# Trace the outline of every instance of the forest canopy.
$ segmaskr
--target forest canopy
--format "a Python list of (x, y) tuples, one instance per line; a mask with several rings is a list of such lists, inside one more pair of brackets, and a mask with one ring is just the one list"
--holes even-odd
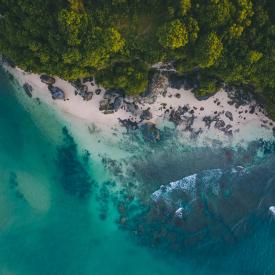
[(275, 0), (97, 0), (0, 0), (0, 53), (26, 71), (56, 75), (68, 80), (73, 80), (78, 78), (94, 76), (107, 88), (121, 88), (132, 94), (143, 92), (147, 87), (148, 73), (154, 63), (171, 62), (180, 73), (199, 72), (203, 81), (201, 93), (212, 93), (215, 81), (238, 85), (248, 85), (266, 103), (269, 114), (275, 118)]

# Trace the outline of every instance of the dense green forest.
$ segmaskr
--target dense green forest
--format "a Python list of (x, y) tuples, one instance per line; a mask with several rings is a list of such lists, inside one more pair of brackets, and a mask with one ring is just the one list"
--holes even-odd
[(0, 0), (0, 52), (22, 69), (38, 73), (47, 73), (71, 80), (81, 77), (93, 76), (106, 87), (119, 87), (130, 93), (139, 93), (147, 89), (148, 73), (152, 65), (158, 62), (172, 62), (179, 73), (197, 71), (201, 76), (200, 88), (197, 92), (203, 95), (214, 91), (222, 80), (230, 84), (241, 84), (249, 86), (264, 101), (271, 116), (275, 118), (275, 0), (270, 0)]

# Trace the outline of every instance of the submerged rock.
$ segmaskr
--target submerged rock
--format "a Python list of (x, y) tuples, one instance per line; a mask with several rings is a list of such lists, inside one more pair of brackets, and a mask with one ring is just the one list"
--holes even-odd
[(123, 119), (125, 120), (119, 119), (120, 124), (128, 130), (135, 130), (139, 128), (138, 123), (130, 120), (131, 119)]
[(142, 125), (141, 126), (141, 131), (144, 139), (150, 142), (156, 142), (160, 140), (160, 131), (156, 126), (154, 123), (151, 123), (149, 122)]
[(63, 136), (64, 138), (62, 146), (59, 147), (57, 153), (56, 167), (58, 168), (58, 176), (59, 182), (66, 192), (70, 195), (76, 197), (80, 199), (85, 199), (90, 195), (93, 182), (91, 178), (85, 165), (85, 161), (82, 160), (78, 153), (78, 149), (77, 145), (72, 137), (65, 126), (63, 129)]
[(150, 113), (149, 109), (145, 110), (143, 110), (141, 116), (140, 114), (140, 119), (143, 120), (148, 120), (152, 119), (152, 116), (153, 118), (151, 111)]
[(27, 83), (26, 82), (23, 86), (23, 88), (26, 94), (31, 98), (32, 96), (32, 91), (33, 89), (31, 85)]

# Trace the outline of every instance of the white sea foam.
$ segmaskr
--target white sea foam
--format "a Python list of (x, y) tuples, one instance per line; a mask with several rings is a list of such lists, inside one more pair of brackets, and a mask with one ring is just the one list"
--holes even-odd
[(162, 186), (150, 196), (156, 202), (161, 199), (163, 199), (167, 202), (171, 201), (169, 197), (172, 191), (180, 190), (186, 192), (192, 199), (195, 198), (196, 188), (196, 184), (197, 174), (194, 174), (174, 182), (172, 182), (166, 186)]
[(273, 218), (275, 218), (275, 206), (271, 206), (270, 205), (269, 210)]

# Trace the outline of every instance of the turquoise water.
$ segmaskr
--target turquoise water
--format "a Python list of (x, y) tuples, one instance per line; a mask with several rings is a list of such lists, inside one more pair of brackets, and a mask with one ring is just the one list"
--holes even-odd
[[(1, 74), (0, 79), (0, 268), (0, 274), (30, 275), (81, 274), (85, 275), (176, 274), (192, 275), (247, 274), (275, 275), (275, 223), (268, 211), (268, 206), (275, 205), (275, 174), (274, 145), (262, 142), (251, 144), (246, 149), (226, 148), (190, 148), (178, 145), (175, 137), (167, 130), (162, 143), (158, 145), (145, 143), (138, 135), (123, 137), (122, 143), (125, 151), (135, 153), (120, 161), (112, 159), (112, 153), (100, 163), (96, 161), (93, 150), (85, 151), (72, 134), (72, 129), (51, 110), (38, 102), (36, 110), (21, 105), (17, 98), (19, 91), (12, 87), (5, 75)], [(195, 186), (196, 199), (192, 201), (190, 193), (180, 190), (169, 192), (169, 183), (188, 177), (193, 174), (198, 174)], [(180, 219), (176, 219), (174, 213), (180, 206), (188, 213)], [(161, 199), (156, 201), (152, 200), (152, 194), (162, 188)], [(219, 195), (215, 195), (214, 185), (222, 189)], [(245, 168), (237, 168), (240, 164)], [(233, 168), (238, 170), (232, 173)]]

